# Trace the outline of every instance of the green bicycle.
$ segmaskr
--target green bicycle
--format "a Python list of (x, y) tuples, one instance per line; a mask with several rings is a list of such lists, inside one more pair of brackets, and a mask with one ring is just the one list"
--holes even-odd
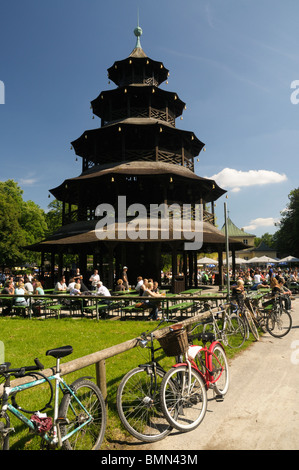
[[(11, 426), (10, 413), (28, 427), (31, 433), (38, 435), (42, 438), (42, 448), (60, 448), (68, 450), (95, 450), (100, 448), (104, 437), (107, 419), (105, 403), (100, 389), (88, 377), (83, 377), (68, 385), (61, 376), (60, 367), (60, 359), (71, 354), (74, 349), (70, 346), (66, 346), (49, 350), (45, 354), (56, 358), (56, 372), (48, 378), (39, 371), (45, 369), (37, 358), (34, 365), (11, 370), (9, 361), (0, 365), (0, 374), (4, 379), (3, 395), (0, 399), (0, 450), (9, 450), (9, 435), (15, 429)], [(17, 404), (16, 397), (19, 393), (46, 383), (48, 395), (46, 404), (37, 411), (27, 410)], [(30, 381), (20, 385), (11, 387), (11, 377), (19, 378), (28, 377)], [(52, 408), (51, 404), (54, 395), (52, 382), (55, 382), (55, 392), (53, 417), (47, 417), (43, 411)], [(59, 390), (63, 395), (59, 406)], [(29, 413), (30, 417), (24, 415)]]

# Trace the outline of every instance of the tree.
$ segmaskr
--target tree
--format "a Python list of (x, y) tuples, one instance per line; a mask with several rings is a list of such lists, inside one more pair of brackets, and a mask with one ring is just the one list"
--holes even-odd
[(299, 188), (298, 188), (291, 191), (288, 197), (289, 198), (289, 202), (286, 209), (281, 212), (282, 217), (278, 225), (279, 227), (278, 231), (274, 235), (274, 239), (277, 250), (280, 256), (291, 255), (299, 258)]
[(273, 239), (273, 235), (267, 232), (260, 237), (256, 237), (254, 241), (255, 247), (259, 246), (261, 242), (263, 242), (270, 248), (275, 248), (275, 243)]
[(62, 202), (57, 200), (58, 199), (54, 199), (48, 206), (49, 211), (46, 214), (46, 220), (48, 228), (48, 232), (47, 235), (50, 235), (54, 233), (62, 224)]
[(37, 261), (39, 254), (25, 250), (25, 246), (29, 245), (41, 240), (44, 236), (47, 228), (44, 211), (32, 201), (24, 202), (22, 196), (23, 192), (16, 182), (12, 180), (8, 180), (5, 182), (0, 182), (0, 265), (11, 267), (18, 265)]

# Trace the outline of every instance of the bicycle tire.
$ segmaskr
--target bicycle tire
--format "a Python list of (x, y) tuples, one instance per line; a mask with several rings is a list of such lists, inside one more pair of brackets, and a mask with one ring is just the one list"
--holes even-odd
[(246, 308), (244, 313), (248, 326), (256, 341), (259, 341), (259, 334), (257, 329), (253, 318), (251, 312), (247, 309)]
[(275, 337), (280, 338), (288, 334), (292, 326), (292, 318), (290, 314), (286, 309), (277, 310), (279, 309), (271, 311), (267, 319), (266, 327), (269, 334)]
[[(83, 378), (74, 382), (71, 387), (77, 397), (81, 402), (86, 410), (92, 415), (92, 421), (81, 429), (68, 439), (64, 441), (63, 446), (64, 450), (99, 450), (103, 441), (106, 428), (107, 416), (105, 402), (99, 387), (91, 381)], [(86, 418), (86, 413), (71, 394), (67, 392), (62, 399), (59, 408), (59, 419), (69, 422), (59, 425), (62, 438), (75, 429), (78, 424), (82, 424)]]
[(239, 315), (235, 314), (227, 315), (227, 321), (225, 327), (223, 331), (224, 339), (225, 344), (232, 348), (232, 349), (236, 348), (240, 348), (244, 343), (246, 339), (246, 327), (243, 319)]
[[(210, 363), (209, 367), (213, 372), (214, 386), (216, 394), (224, 396), (227, 392), (229, 387), (229, 368), (227, 358), (223, 347), (218, 342), (211, 349), (212, 354), (210, 357), (211, 365)], [(220, 370), (220, 366), (223, 368)]]
[(207, 410), (207, 397), (206, 384), (200, 375), (195, 369), (191, 368), (191, 387), (189, 392), (187, 387), (189, 376), (189, 368), (186, 364), (171, 368), (166, 374), (162, 381), (160, 391), (160, 397), (162, 409), (166, 418), (171, 426), (182, 432), (190, 431), (198, 427), (204, 418)]
[(10, 447), (9, 442), (9, 432), (6, 432), (6, 430), (10, 429), (10, 420), (8, 415), (4, 412), (3, 412), (0, 418), (0, 450), (9, 450)]
[(133, 436), (139, 440), (146, 442), (154, 442), (162, 439), (168, 435), (172, 429), (168, 422), (165, 418), (160, 405), (160, 385), (165, 373), (159, 369), (156, 369), (157, 384), (153, 384), (154, 374), (150, 367), (144, 367), (140, 366), (128, 372), (123, 378), (119, 385), (117, 393), (117, 410), (121, 421), (126, 430)]
[(264, 311), (259, 308), (260, 307), (255, 307), (254, 310), (254, 320), (257, 326), (257, 327), (261, 329), (263, 333), (267, 333), (267, 329), (266, 325), (267, 321), (266, 322), (267, 317)]

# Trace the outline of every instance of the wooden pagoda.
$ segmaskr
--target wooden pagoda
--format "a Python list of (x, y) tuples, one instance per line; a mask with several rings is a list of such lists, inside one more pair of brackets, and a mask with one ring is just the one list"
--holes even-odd
[[(115, 62), (108, 70), (108, 78), (117, 88), (102, 92), (91, 104), (94, 115), (101, 119), (101, 127), (85, 131), (72, 145), (76, 155), (82, 158), (82, 172), (78, 177), (67, 179), (59, 186), (50, 191), (55, 198), (63, 203), (62, 227), (50, 237), (31, 248), (46, 253), (59, 255), (59, 269), (63, 267), (63, 255), (67, 253), (79, 254), (81, 273), (86, 273), (86, 258), (92, 256), (94, 267), (98, 268), (102, 278), (109, 288), (113, 288), (114, 277), (124, 265), (128, 266), (129, 281), (133, 286), (138, 275), (160, 281), (161, 269), (161, 257), (163, 253), (171, 254), (173, 287), (177, 291), (197, 284), (197, 251), (186, 252), (184, 248), (185, 236), (165, 240), (160, 232), (155, 239), (110, 238), (99, 240), (95, 229), (99, 220), (97, 208), (104, 203), (116, 208), (120, 196), (125, 196), (127, 206), (138, 203), (149, 209), (151, 204), (164, 204), (168, 207), (175, 202), (181, 207), (188, 203), (193, 211), (197, 203), (204, 207), (203, 244), (201, 251), (205, 252), (218, 251), (221, 266), (222, 253), (225, 249), (225, 235), (215, 227), (214, 202), (226, 192), (213, 181), (196, 175), (194, 171), (194, 160), (204, 147), (204, 143), (199, 140), (192, 131), (181, 130), (176, 127), (176, 119), (182, 115), (185, 105), (176, 93), (161, 89), (160, 85), (167, 80), (169, 73), (162, 62), (153, 60), (146, 55), (140, 44), (141, 28), (137, 27), (134, 32), (137, 38), (136, 47), (126, 59)], [(184, 274), (184, 280), (178, 288), (178, 259), (180, 259), (180, 272)]]

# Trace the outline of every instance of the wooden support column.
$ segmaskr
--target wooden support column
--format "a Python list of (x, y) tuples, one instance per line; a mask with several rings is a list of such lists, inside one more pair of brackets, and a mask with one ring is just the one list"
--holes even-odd
[(232, 279), (235, 280), (236, 276), (236, 263), (235, 250), (236, 249), (232, 248)]
[(221, 249), (219, 249), (218, 252), (218, 260), (219, 278), (219, 288), (221, 291), (223, 284), (224, 286), (223, 271), (223, 254)]
[(193, 252), (189, 252), (188, 254), (189, 260), (189, 282), (188, 287), (191, 288), (193, 287), (193, 277), (194, 273), (193, 256)]
[(198, 286), (198, 278), (197, 273), (198, 275), (197, 264), (197, 251), (193, 251), (194, 270), (194, 285), (196, 289)]

